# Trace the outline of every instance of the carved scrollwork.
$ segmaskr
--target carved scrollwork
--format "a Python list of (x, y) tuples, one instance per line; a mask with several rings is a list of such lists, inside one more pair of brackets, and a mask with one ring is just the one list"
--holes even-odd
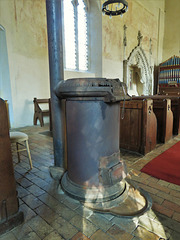
[(143, 94), (146, 95), (152, 94), (152, 81), (153, 81), (151, 72), (152, 72), (148, 62), (144, 51), (140, 45), (138, 44), (139, 45), (135, 47), (130, 54), (126, 62), (126, 71), (127, 71), (125, 75), (126, 75), (126, 79), (124, 79), (128, 87), (129, 83), (130, 75), (130, 68), (131, 66), (135, 66), (139, 68), (141, 73), (140, 76), (140, 81), (143, 85)]

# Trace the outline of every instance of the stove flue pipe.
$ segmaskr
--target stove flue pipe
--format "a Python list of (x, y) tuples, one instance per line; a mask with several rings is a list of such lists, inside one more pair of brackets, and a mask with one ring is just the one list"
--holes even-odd
[(54, 165), (57, 167), (64, 167), (64, 156), (65, 158), (64, 143), (63, 108), (62, 103), (57, 97), (54, 92), (55, 88), (60, 81), (64, 80), (64, 76), (63, 53), (63, 49), (62, 26), (62, 0), (46, 0), (47, 25), (48, 35), (48, 41), (49, 59), (50, 81), (51, 103), (52, 118), (53, 134), (54, 158)]

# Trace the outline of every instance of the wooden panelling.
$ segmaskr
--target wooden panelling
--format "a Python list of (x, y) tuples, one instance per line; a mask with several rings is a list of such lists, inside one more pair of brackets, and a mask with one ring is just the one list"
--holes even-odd
[[(157, 123), (156, 118), (153, 112), (152, 105), (152, 100), (140, 100), (142, 101), (130, 100), (132, 101), (127, 101), (125, 102), (124, 119), (120, 118), (120, 148), (121, 148), (145, 154), (149, 152), (156, 147), (156, 133)], [(121, 109), (123, 108), (123, 102), (120, 103)]]
[(0, 203), (1, 207), (0, 214), (0, 222), (5, 219), (6, 221), (9, 216), (10, 216), (18, 212), (18, 202), (16, 190), (16, 184), (14, 176), (14, 172), (12, 159), (9, 132), (8, 118), (6, 105), (4, 101), (0, 98)]
[(156, 116), (157, 120), (157, 141), (160, 142), (164, 143), (172, 138), (173, 132), (173, 114), (171, 110), (171, 99), (164, 97), (160, 95), (155, 95), (153, 96), (142, 96), (132, 97), (132, 99), (137, 100), (148, 99), (152, 99), (153, 101), (153, 110)]

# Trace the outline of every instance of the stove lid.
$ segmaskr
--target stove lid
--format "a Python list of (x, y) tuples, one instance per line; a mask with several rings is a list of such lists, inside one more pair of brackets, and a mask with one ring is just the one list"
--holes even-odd
[(115, 102), (130, 98), (127, 94), (127, 89), (126, 84), (122, 82), (118, 79), (96, 78), (72, 78), (74, 79), (69, 79), (65, 81), (60, 81), (55, 90), (56, 95), (61, 99), (80, 100), (102, 100), (105, 102)]

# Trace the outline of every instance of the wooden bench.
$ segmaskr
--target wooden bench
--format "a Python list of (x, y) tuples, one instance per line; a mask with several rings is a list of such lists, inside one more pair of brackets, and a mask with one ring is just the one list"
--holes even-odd
[[(48, 116), (49, 116), (50, 127), (50, 131), (52, 131), (52, 127), (51, 114), (51, 102), (50, 98), (46, 99), (40, 99), (34, 98), (33, 103), (34, 101), (34, 125), (37, 125), (37, 120), (39, 120), (41, 128), (43, 125), (44, 127), (44, 122), (43, 117)], [(40, 106), (41, 104), (45, 104), (48, 105), (48, 109), (43, 110)]]
[[(0, 98), (0, 167), (0, 180), (1, 178), (0, 185), (0, 204), (1, 208), (0, 213), (0, 235), (6, 228), (7, 230), (9, 225), (8, 221), (13, 215), (17, 214), (18, 210), (18, 202), (16, 188), (16, 184), (14, 176), (13, 162), (12, 157), (11, 150), (11, 146), (9, 134), (8, 115), (5, 101)], [(6, 226), (2, 223), (6, 220)], [(11, 220), (11, 221), (12, 226), (15, 222)]]
[(180, 134), (180, 97), (174, 97), (172, 96), (170, 97), (171, 101), (171, 109), (173, 113), (173, 134), (176, 135)]
[[(157, 121), (155, 115), (153, 111), (153, 101), (149, 99), (149, 100), (143, 99), (145, 100), (135, 100), (125, 101), (124, 110), (124, 119), (120, 118), (120, 148), (121, 148), (137, 152), (145, 155), (147, 153), (154, 149), (156, 145), (157, 129)], [(122, 110), (123, 107), (123, 102), (120, 102), (120, 106)]]
[(171, 110), (171, 99), (167, 99), (162, 97), (160, 97), (157, 95), (153, 95), (151, 96), (134, 96), (131, 98), (135, 100), (152, 99), (153, 101), (153, 110), (156, 116), (157, 120), (157, 141), (163, 143), (164, 143), (171, 139), (173, 134), (173, 114)]
[(173, 133), (174, 135), (178, 135), (180, 132), (180, 96), (168, 95), (158, 95), (159, 99), (160, 97), (162, 98), (171, 99), (171, 110), (173, 114)]

